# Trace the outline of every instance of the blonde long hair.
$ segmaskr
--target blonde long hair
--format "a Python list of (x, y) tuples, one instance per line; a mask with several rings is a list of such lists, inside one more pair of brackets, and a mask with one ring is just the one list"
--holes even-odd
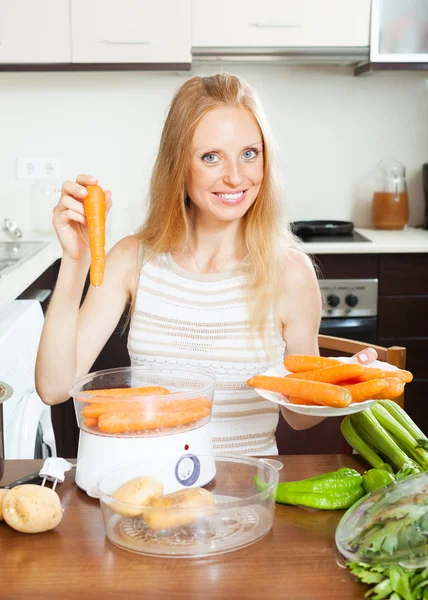
[(277, 171), (274, 144), (263, 108), (257, 94), (247, 83), (237, 76), (224, 73), (206, 77), (194, 76), (181, 86), (173, 98), (163, 129), (159, 150), (150, 182), (149, 207), (145, 222), (138, 233), (144, 250), (149, 256), (175, 250), (189, 242), (192, 232), (192, 224), (189, 217), (185, 181), (189, 169), (192, 143), (195, 130), (202, 117), (208, 112), (222, 105), (242, 107), (250, 112), (258, 124), (262, 135), (264, 160), (264, 176), (257, 198), (244, 217), (245, 242), (248, 254), (249, 294), (249, 306), (252, 331), (259, 331), (265, 339), (266, 323), (272, 308), (277, 315), (276, 306), (282, 287), (284, 264), (282, 260), (285, 246), (294, 246), (294, 239), (282, 217), (281, 204), (282, 191)]

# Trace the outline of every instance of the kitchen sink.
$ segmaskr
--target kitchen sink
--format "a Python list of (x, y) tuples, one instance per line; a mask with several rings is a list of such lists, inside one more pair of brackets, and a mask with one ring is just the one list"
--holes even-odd
[(48, 245), (46, 242), (36, 241), (31, 242), (15, 241), (0, 242), (0, 277), (4, 276), (27, 261)]

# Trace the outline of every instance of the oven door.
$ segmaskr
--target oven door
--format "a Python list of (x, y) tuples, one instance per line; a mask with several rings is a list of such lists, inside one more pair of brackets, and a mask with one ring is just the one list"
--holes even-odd
[(344, 318), (328, 317), (322, 319), (319, 333), (322, 334), (365, 342), (369, 344), (377, 344), (377, 317), (346, 317)]

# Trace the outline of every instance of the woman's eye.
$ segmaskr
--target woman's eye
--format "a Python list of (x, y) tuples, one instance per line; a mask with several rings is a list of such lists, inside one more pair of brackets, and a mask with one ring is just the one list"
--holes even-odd
[(209, 154), (205, 154), (202, 158), (204, 161), (212, 164), (218, 162), (218, 157), (216, 154), (210, 153)]
[(243, 154), (243, 157), (246, 159), (251, 159), (255, 158), (258, 154), (258, 152), (257, 151), (253, 149), (248, 149), (250, 150), (246, 150)]

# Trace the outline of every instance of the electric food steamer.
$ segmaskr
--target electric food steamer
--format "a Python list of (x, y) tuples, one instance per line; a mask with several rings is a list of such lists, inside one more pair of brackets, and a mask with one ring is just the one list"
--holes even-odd
[[(167, 366), (163, 367), (128, 367), (111, 369), (94, 372), (76, 380), (70, 393), (73, 398), (80, 432), (76, 472), (76, 484), (90, 496), (99, 497), (97, 482), (104, 475), (121, 466), (140, 460), (153, 464), (153, 471), (158, 460), (162, 459), (163, 479), (166, 491), (173, 491), (185, 487), (201, 487), (213, 479), (216, 471), (214, 462), (210, 429), (211, 408), (214, 394), (215, 378), (209, 371)], [(137, 390), (153, 386), (167, 389), (162, 393), (155, 389), (149, 395)], [(106, 415), (109, 411), (114, 417), (95, 417), (92, 415)], [(175, 412), (181, 413), (179, 418), (167, 417)], [(138, 430), (139, 424), (150, 428)], [(193, 407), (187, 414), (180, 407), (185, 411)], [(128, 389), (135, 389), (135, 394)]]

